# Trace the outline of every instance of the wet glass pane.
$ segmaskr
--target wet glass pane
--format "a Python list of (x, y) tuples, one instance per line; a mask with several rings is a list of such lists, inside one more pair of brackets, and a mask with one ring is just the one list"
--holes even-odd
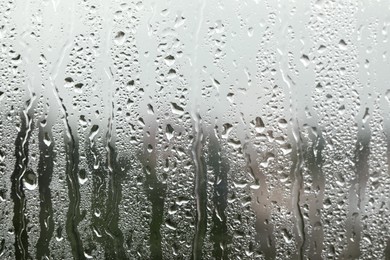
[(390, 174), (390, 75), (389, 50), (390, 2), (382, 0), (327, 0), (297, 1), (244, 0), (240, 1), (206, 0), (183, 1), (173, 0), (110, 0), (2, 0), (0, 4), (0, 259), (386, 259), (390, 257)]

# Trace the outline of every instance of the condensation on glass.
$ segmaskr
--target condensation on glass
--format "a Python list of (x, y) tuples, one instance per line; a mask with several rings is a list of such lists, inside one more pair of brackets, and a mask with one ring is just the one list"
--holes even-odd
[(324, 0), (305, 1), (235, 0), (156, 1), (80, 0), (0, 0), (0, 259), (384, 259), (390, 256), (390, 174), (390, 77), (389, 50), (390, 3), (386, 1)]

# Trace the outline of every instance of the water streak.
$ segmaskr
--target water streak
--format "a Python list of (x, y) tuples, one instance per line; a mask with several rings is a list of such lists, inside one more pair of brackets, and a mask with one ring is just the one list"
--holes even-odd
[(40, 204), (39, 220), (40, 224), (40, 235), (38, 241), (36, 245), (37, 251), (36, 258), (39, 259), (50, 258), (50, 252), (49, 245), (54, 233), (54, 221), (53, 216), (52, 197), (50, 185), (51, 184), (54, 166), (55, 155), (54, 150), (54, 142), (51, 142), (49, 147), (44, 141), (46, 133), (52, 141), (52, 137), (51, 133), (46, 132), (44, 127), (39, 127), (39, 143), (40, 153), (38, 167), (38, 181)]
[(79, 162), (79, 150), (77, 138), (73, 132), (69, 120), (69, 115), (62, 98), (60, 96), (59, 91), (52, 78), (49, 79), (53, 87), (55, 96), (61, 108), (63, 115), (63, 120), (65, 128), (64, 143), (65, 141), (66, 165), (65, 169), (69, 200), (69, 204), (66, 221), (66, 231), (72, 250), (73, 257), (76, 259), (85, 259), (83, 244), (78, 229), (78, 225), (81, 221), (80, 206), (80, 185), (78, 180)]
[(26, 259), (30, 258), (28, 251), (28, 237), (27, 228), (28, 220), (25, 213), (26, 209), (26, 196), (24, 191), (23, 178), (28, 168), (29, 154), (28, 144), (33, 126), (33, 122), (31, 117), (29, 114), (30, 109), (33, 102), (30, 99), (27, 103), (27, 108), (20, 114), (21, 122), (20, 130), (15, 141), (15, 155), (16, 161), (14, 170), (11, 176), (11, 181), (12, 185), (11, 190), (11, 198), (14, 203), (14, 211), (13, 222), (15, 237), (15, 255), (16, 259)]
[(212, 218), (213, 224), (211, 230), (211, 237), (214, 243), (213, 256), (217, 259), (229, 259), (229, 252), (228, 245), (231, 241), (232, 238), (228, 231), (227, 218), (225, 211), (228, 205), (227, 201), (228, 187), (227, 176), (229, 172), (229, 163), (227, 158), (221, 155), (222, 151), (216, 135), (210, 134), (210, 142), (208, 147), (209, 153), (208, 159), (210, 168), (212, 168), (214, 176), (214, 187), (213, 200), (214, 208)]
[(195, 169), (195, 188), (196, 208), (196, 212), (195, 233), (193, 241), (193, 248), (192, 259), (202, 259), (202, 253), (205, 235), (206, 235), (207, 223), (207, 183), (206, 166), (202, 155), (203, 143), (203, 133), (201, 127), (201, 119), (199, 114), (196, 114), (195, 124), (195, 134), (193, 143), (192, 148), (192, 153)]

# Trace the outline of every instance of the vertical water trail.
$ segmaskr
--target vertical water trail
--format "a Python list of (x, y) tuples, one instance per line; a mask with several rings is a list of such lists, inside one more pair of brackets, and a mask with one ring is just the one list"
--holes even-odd
[(304, 250), (306, 242), (305, 229), (305, 225), (301, 207), (301, 200), (303, 189), (303, 178), (302, 174), (303, 158), (303, 154), (302, 139), (298, 120), (297, 115), (297, 109), (294, 104), (293, 95), (293, 90), (291, 85), (295, 85), (294, 84), (286, 71), (285, 67), (287, 63), (285, 59), (285, 54), (279, 49), (278, 49), (280, 56), (279, 65), (283, 82), (286, 84), (289, 97), (289, 102), (290, 124), (294, 143), (293, 148), (292, 159), (291, 175), (294, 181), (292, 189), (292, 206), (295, 218), (297, 235), (298, 259), (304, 259)]
[(228, 232), (227, 219), (225, 212), (228, 202), (227, 203), (228, 190), (227, 175), (229, 171), (229, 166), (228, 159), (221, 156), (221, 148), (216, 135), (210, 134), (210, 142), (208, 147), (209, 153), (208, 161), (211, 168), (212, 168), (214, 176), (214, 188), (213, 199), (214, 209), (212, 219), (213, 226), (211, 228), (211, 234), (214, 245), (213, 256), (217, 259), (221, 259), (225, 260), (229, 259), (229, 250), (226, 246), (230, 243), (231, 237)]
[(93, 125), (91, 129), (88, 141), (86, 142), (86, 146), (85, 151), (87, 152), (86, 157), (91, 175), (92, 184), (91, 205), (91, 226), (94, 235), (94, 239), (104, 248), (105, 252), (109, 252), (112, 248), (109, 243), (106, 242), (106, 237), (104, 231), (106, 227), (105, 223), (106, 215), (105, 203), (106, 201), (106, 177), (107, 175), (103, 168), (96, 146), (96, 142), (95, 139), (99, 129), (98, 125)]
[[(390, 118), (386, 117), (384, 117), (384, 124), (383, 122), (384, 128), (383, 132), (384, 131), (386, 138), (386, 159), (387, 167), (386, 171), (389, 176), (390, 176), (390, 126)], [(387, 238), (386, 245), (386, 247), (384, 251), (384, 255), (386, 256), (386, 260), (390, 260), (390, 238)], [(386, 229), (386, 233), (388, 230), (389, 229)], [(386, 112), (389, 110), (385, 111)]]
[(72, 132), (70, 127), (67, 122), (67, 138), (65, 138), (66, 148), (65, 147), (66, 155), (66, 179), (68, 188), (69, 202), (69, 206), (67, 214), (66, 223), (66, 230), (70, 244), (71, 244), (72, 252), (75, 259), (85, 259), (84, 253), (83, 246), (78, 229), (78, 225), (81, 221), (80, 208), (80, 185), (78, 181), (78, 169), (79, 159), (78, 144), (75, 137)]
[[(140, 162), (141, 162), (145, 179), (144, 183), (144, 187), (147, 198), (151, 205), (151, 219), (149, 227), (150, 227), (150, 239), (149, 237), (151, 255), (150, 259), (164, 259), (162, 245), (161, 229), (164, 219), (164, 203), (166, 195), (167, 184), (158, 179), (156, 167), (157, 167), (157, 156), (156, 147), (157, 143), (156, 138), (156, 131), (155, 118), (154, 116), (147, 121), (151, 122), (150, 126), (144, 130), (144, 140), (143, 149), (139, 157)], [(153, 147), (153, 151), (148, 151), (148, 147)]]
[(72, 250), (73, 257), (76, 259), (85, 259), (83, 246), (78, 229), (78, 225), (81, 221), (80, 208), (80, 192), (78, 178), (79, 151), (77, 138), (73, 132), (69, 120), (69, 116), (63, 100), (60, 96), (58, 88), (54, 83), (54, 79), (50, 77), (51, 84), (54, 90), (54, 94), (59, 104), (63, 114), (63, 118), (65, 129), (64, 141), (65, 145), (66, 163), (66, 180), (68, 188), (69, 204), (66, 221), (66, 231)]
[(324, 162), (322, 153), (325, 146), (325, 141), (322, 134), (321, 130), (316, 130), (315, 136), (312, 137), (313, 141), (308, 153), (307, 162), (309, 170), (312, 174), (313, 182), (312, 189), (316, 192), (315, 201), (312, 201), (310, 208), (310, 218), (313, 224), (313, 228), (311, 236), (307, 238), (310, 243), (310, 257), (314, 259), (320, 257), (323, 249), (323, 242), (324, 238), (323, 225), (321, 215), (322, 215), (321, 210), (323, 206), (324, 195), (325, 185), (325, 178), (322, 167)]
[(305, 227), (304, 219), (301, 206), (301, 201), (303, 190), (303, 178), (302, 174), (303, 160), (303, 153), (302, 140), (299, 128), (293, 133), (296, 145), (296, 156), (293, 156), (293, 162), (291, 172), (294, 177), (293, 192), (293, 198), (292, 198), (295, 217), (296, 219), (296, 226), (297, 230), (300, 240), (298, 240), (298, 255), (299, 259), (305, 259), (304, 253), (306, 240)]
[[(50, 132), (46, 132), (44, 127), (39, 127), (39, 143), (40, 153), (38, 165), (38, 181), (40, 205), (39, 219), (40, 225), (40, 235), (36, 245), (37, 250), (36, 257), (38, 259), (50, 258), (50, 251), (49, 247), (50, 241), (53, 236), (54, 232), (54, 224), (52, 202), (52, 198), (50, 184), (51, 184), (54, 165), (55, 155), (53, 150), (54, 146), (52, 139), (52, 135)], [(50, 140), (50, 143), (47, 145), (44, 140)]]
[(112, 63), (112, 52), (116, 53), (112, 48), (112, 37), (114, 25), (114, 17), (110, 16), (114, 13), (114, 5), (109, 0), (102, 6), (106, 15), (106, 21), (104, 32), (105, 37), (106, 37), (102, 47), (103, 51), (101, 58), (104, 73), (106, 77), (102, 80), (106, 86), (106, 89), (102, 89), (102, 93), (106, 96), (105, 104), (107, 104), (108, 117), (105, 148), (106, 152), (106, 163), (108, 176), (107, 185), (108, 192), (107, 193), (105, 221), (105, 232), (107, 236), (107, 243), (111, 248), (106, 247), (105, 253), (106, 258), (127, 259), (124, 247), (124, 237), (119, 225), (119, 207), (122, 196), (122, 181), (125, 174), (118, 163), (118, 155), (116, 151), (114, 130), (115, 110), (115, 103), (116, 89)]
[(27, 170), (29, 157), (28, 143), (30, 138), (33, 125), (33, 120), (29, 114), (33, 103), (33, 99), (29, 99), (27, 102), (27, 106), (20, 116), (21, 120), (21, 125), (20, 130), (15, 141), (15, 155), (16, 159), (14, 171), (11, 176), (11, 181), (12, 185), (11, 190), (11, 198), (14, 203), (14, 211), (13, 222), (15, 237), (15, 255), (16, 259), (29, 259), (30, 257), (28, 251), (28, 240), (27, 227), (28, 221), (25, 214), (26, 206), (26, 199), (22, 180)]
[[(347, 245), (344, 251), (345, 257), (350, 258), (359, 258), (361, 254), (360, 250), (361, 232), (362, 226), (361, 219), (364, 212), (364, 202), (365, 192), (369, 176), (369, 158), (370, 152), (371, 130), (368, 122), (363, 122), (359, 127), (356, 145), (354, 162), (356, 175), (355, 177), (351, 182), (351, 187), (349, 191), (349, 211), (347, 215), (346, 232)], [(368, 116), (368, 109), (367, 107), (363, 116), (363, 117)]]
[[(26, 209), (26, 199), (22, 180), (28, 169), (29, 154), (28, 148), (28, 144), (31, 134), (33, 126), (33, 122), (32, 117), (33, 111), (32, 107), (36, 98), (36, 95), (32, 88), (33, 84), (30, 82), (34, 81), (31, 78), (26, 80), (27, 81), (25, 85), (27, 89), (27, 93), (29, 96), (25, 107), (20, 116), (21, 122), (21, 126), (15, 142), (15, 158), (16, 156), (15, 168), (11, 176), (11, 181), (12, 185), (11, 190), (11, 197), (14, 202), (14, 214), (13, 221), (15, 236), (15, 257), (18, 259), (26, 259), (31, 257), (28, 252), (28, 242), (27, 225), (28, 221), (25, 215)], [(29, 51), (20, 56), (27, 70), (28, 70), (30, 62), (28, 57)]]
[[(106, 227), (105, 232), (110, 238), (110, 243), (112, 246), (111, 250), (105, 252), (106, 258), (127, 259), (127, 257), (124, 248), (124, 237), (122, 232), (119, 227), (119, 206), (122, 195), (122, 182), (123, 176), (121, 165), (118, 165), (117, 156), (115, 149), (115, 142), (112, 137), (114, 114), (114, 99), (115, 95), (113, 90), (111, 97), (111, 103), (106, 136), (107, 167), (108, 169), (108, 197), (106, 203)], [(112, 82), (109, 86), (113, 87)]]
[(67, 40), (64, 45), (57, 61), (50, 72), (49, 81), (50, 85), (53, 89), (54, 96), (58, 103), (63, 116), (63, 120), (65, 129), (64, 141), (65, 145), (66, 163), (65, 169), (67, 186), (68, 187), (69, 205), (66, 220), (66, 228), (67, 238), (71, 246), (74, 259), (85, 259), (83, 244), (78, 229), (78, 225), (81, 220), (80, 207), (80, 192), (78, 178), (78, 171), (79, 157), (77, 133), (73, 133), (68, 112), (63, 99), (57, 86), (55, 83), (64, 62), (66, 55), (73, 44), (73, 39), (75, 16), (75, 1), (72, 1), (72, 7), (70, 11), (70, 29)]
[(194, 140), (192, 148), (192, 154), (194, 162), (195, 170), (195, 187), (196, 209), (196, 217), (195, 232), (193, 244), (193, 250), (192, 259), (202, 259), (202, 252), (204, 240), (206, 234), (207, 224), (207, 185), (206, 166), (202, 154), (203, 144), (203, 133), (201, 129), (201, 119), (198, 113), (195, 120), (195, 133)]
[(359, 213), (359, 220), (361, 221), (356, 222), (356, 239), (355, 237), (356, 245), (360, 248), (356, 251), (360, 251), (361, 232), (362, 224), (361, 220), (364, 213), (364, 209), (365, 195), (367, 184), (369, 177), (369, 160), (370, 152), (371, 132), (368, 124), (367, 124), (364, 132), (358, 140), (357, 147), (358, 152), (356, 156), (357, 158), (356, 167), (357, 165), (358, 184), (358, 188), (357, 192), (358, 196), (357, 209)]
[(198, 22), (195, 34), (194, 49), (192, 57), (193, 67), (193, 83), (191, 92), (193, 100), (193, 105), (191, 113), (194, 124), (194, 138), (191, 150), (195, 168), (195, 189), (196, 209), (195, 232), (193, 240), (192, 255), (192, 259), (202, 259), (202, 252), (204, 240), (206, 232), (207, 224), (207, 178), (204, 160), (202, 156), (203, 143), (202, 122), (199, 112), (199, 102), (198, 97), (201, 90), (201, 85), (198, 64), (200, 33), (204, 18), (204, 13), (206, 5), (206, 0), (199, 0), (200, 5)]
[(158, 179), (155, 167), (156, 165), (155, 158), (149, 155), (146, 155), (147, 151), (146, 150), (140, 159), (143, 167), (144, 174), (146, 178), (145, 183), (145, 189), (148, 199), (151, 203), (152, 210), (151, 214), (150, 231), (150, 241), (151, 259), (163, 259), (162, 244), (161, 227), (163, 222), (164, 204), (164, 199), (166, 195), (166, 184), (161, 183)]
[(106, 163), (110, 162), (110, 167), (100, 163), (101, 159), (98, 153), (95, 139), (99, 129), (98, 125), (93, 125), (90, 132), (89, 139), (86, 145), (87, 159), (90, 171), (92, 175), (91, 218), (91, 227), (94, 235), (94, 239), (101, 244), (104, 249), (104, 254), (106, 259), (128, 259), (124, 249), (124, 238), (119, 226), (119, 205), (121, 198), (122, 191), (121, 187), (124, 177), (125, 172), (129, 169), (128, 161), (117, 161), (117, 155), (115, 150), (111, 144), (111, 133), (106, 133), (107, 140), (106, 147)]
[(252, 206), (256, 214), (256, 228), (257, 238), (260, 242), (260, 250), (264, 253), (265, 259), (274, 259), (276, 254), (276, 250), (273, 235), (273, 224), (271, 223), (265, 224), (272, 218), (267, 211), (266, 205), (267, 201), (266, 200), (269, 196), (268, 187), (266, 181), (266, 177), (260, 170), (256, 160), (257, 156), (256, 149), (252, 146), (251, 146), (250, 142), (246, 142), (243, 147), (243, 151), (244, 151), (247, 170), (251, 176), (255, 180), (255, 184), (260, 186), (260, 188), (254, 192), (254, 200), (256, 201)]

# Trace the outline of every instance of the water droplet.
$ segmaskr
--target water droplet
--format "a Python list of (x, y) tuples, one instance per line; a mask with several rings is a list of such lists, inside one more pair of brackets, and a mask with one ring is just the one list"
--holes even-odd
[(171, 66), (175, 63), (175, 59), (174, 56), (170, 55), (169, 55), (167, 56), (166, 56), (164, 60), (167, 66)]
[(305, 67), (307, 68), (310, 64), (310, 60), (308, 56), (304, 54), (303, 54), (300, 59), (300, 60), (304, 66)]
[(45, 145), (49, 147), (50, 146), (52, 142), (50, 137), (48, 133), (46, 131), (44, 135), (43, 141), (45, 144)]
[(183, 115), (184, 114), (184, 110), (181, 106), (177, 105), (177, 103), (172, 102), (171, 105), (172, 113), (179, 115)]
[(36, 189), (37, 185), (38, 185), (37, 181), (37, 177), (35, 173), (32, 170), (28, 169), (24, 174), (23, 179), (23, 183), (25, 188), (29, 190), (33, 190)]
[(255, 129), (257, 133), (263, 133), (265, 130), (265, 126), (261, 118), (260, 117), (256, 117)]
[(347, 45), (345, 41), (342, 39), (339, 41), (339, 48), (342, 50), (346, 50), (347, 49)]
[(81, 185), (85, 184), (88, 180), (86, 171), (84, 169), (80, 169), (79, 172), (78, 178), (80, 185)]
[(173, 137), (174, 135), (174, 131), (173, 127), (169, 124), (167, 124), (166, 129), (166, 136), (169, 142)]
[(98, 133), (99, 129), (99, 126), (97, 125), (93, 125), (91, 129), (90, 135), (89, 136), (89, 140), (92, 141)]
[(119, 31), (118, 33), (117, 31), (116, 37), (115, 35), (114, 41), (116, 45), (123, 45), (126, 39), (125, 37), (125, 33), (123, 31)]

